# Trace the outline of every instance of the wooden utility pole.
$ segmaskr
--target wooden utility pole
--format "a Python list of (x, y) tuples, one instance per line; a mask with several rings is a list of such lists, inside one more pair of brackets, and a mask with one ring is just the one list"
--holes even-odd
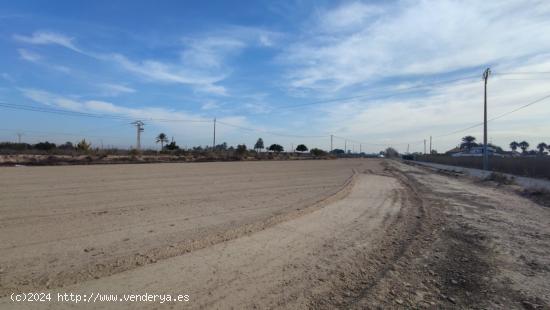
[(426, 155), (426, 139), (424, 139), (424, 155)]
[(429, 154), (432, 154), (432, 136), (430, 136), (429, 149)]
[(483, 170), (488, 170), (489, 168), (488, 150), (487, 143), (487, 84), (488, 78), (491, 72), (489, 67), (484, 71), (483, 75), (484, 83), (484, 123), (483, 154)]
[(333, 149), (333, 136), (331, 133), (330, 138), (330, 150), (332, 153)]

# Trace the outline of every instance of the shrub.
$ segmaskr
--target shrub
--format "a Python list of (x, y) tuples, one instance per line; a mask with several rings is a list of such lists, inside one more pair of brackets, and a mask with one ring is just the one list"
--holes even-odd
[(314, 156), (320, 157), (321, 156), (326, 156), (327, 154), (328, 153), (323, 150), (316, 148), (314, 148), (310, 150), (310, 153)]
[(283, 152), (284, 150), (284, 149), (281, 145), (277, 144), (273, 144), (269, 146), (268, 150), (271, 151), (279, 153), (279, 152)]
[(487, 181), (491, 181), (495, 182), (499, 184), (503, 184), (510, 185), (515, 183), (513, 179), (514, 178), (510, 178), (503, 174), (495, 172), (492, 172), (491, 174), (487, 176), (484, 180)]
[(50, 143), (47, 141), (45, 142), (40, 142), (34, 145), (33, 148), (40, 150), (44, 150), (47, 151), (56, 148), (56, 144), (54, 143)]
[(246, 145), (242, 144), (243, 145), (238, 145), (235, 152), (236, 152), (237, 155), (242, 156), (246, 154), (247, 153), (247, 149)]

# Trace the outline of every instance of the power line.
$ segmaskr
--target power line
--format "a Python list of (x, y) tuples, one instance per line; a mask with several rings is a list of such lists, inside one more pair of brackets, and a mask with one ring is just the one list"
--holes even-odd
[[(0, 102), (0, 107), (12, 109), (55, 114), (79, 117), (85, 117), (109, 119), (120, 120), (130, 120), (134, 121), (136, 119), (127, 116), (108, 114), (99, 114), (95, 113), (74, 111), (56, 108), (13, 104)], [(270, 135), (295, 138), (328, 138), (329, 134), (323, 135), (293, 135), (258, 129), (218, 121), (217, 123), (247, 131), (259, 132)], [(212, 120), (198, 119), (176, 119), (154, 118), (141, 118), (144, 120), (158, 122), (187, 122), (210, 123)], [(487, 121), (492, 121), (501, 118), (544, 100), (550, 97), (550, 94), (545, 96), (512, 110), (492, 118)], [(402, 92), (414, 89), (425, 88), (434, 85), (459, 81), (473, 78), (475, 76), (469, 76), (451, 80), (441, 81), (435, 83), (419, 85), (399, 90)], [(299, 105), (286, 106), (286, 108), (348, 100), (367, 97), (371, 95), (361, 95), (352, 97), (340, 98), (336, 98), (328, 100), (307, 103)], [(412, 142), (392, 143), (368, 143), (337, 136), (332, 137), (343, 139), (351, 142), (368, 145), (382, 146), (421, 143), (416, 141)], [(483, 123), (479, 123), (446, 134), (435, 136), (437, 138), (448, 136), (454, 134), (478, 127), (483, 125)], [(503, 75), (510, 74), (541, 74), (550, 72), (502, 72), (497, 74)], [(391, 94), (388, 96), (393, 96), (396, 94)]]
[(538, 74), (550, 74), (550, 72), (548, 71), (538, 71), (540, 72), (532, 71), (521, 71), (517, 72), (502, 72), (492, 73), (495, 75), (521, 75)]
[[(127, 137), (117, 136), (95, 135), (90, 135), (83, 133), (69, 133), (65, 132), (49, 131), (24, 130), (23, 130), (22, 131), (22, 135), (29, 136), (26, 132), (32, 133), (43, 134), (41, 135), (34, 135), (32, 136), (39, 137), (40, 137), (48, 135), (53, 135), (81, 137), (86, 136), (84, 137), (101, 138), (125, 138)], [(17, 129), (0, 128), (0, 131), (9, 132), (15, 132), (20, 129), (15, 130)]]
[[(125, 116), (109, 114), (99, 114), (95, 113), (74, 111), (62, 109), (46, 107), (41, 107), (25, 105), (13, 104), (2, 102), (0, 102), (0, 107), (18, 110), (22, 110), (55, 114), (71, 116), (80, 117), (85, 117), (107, 119), (122, 120), (134, 121), (136, 118)], [(154, 118), (141, 118), (146, 121), (165, 122), (188, 122), (209, 123), (211, 120), (197, 119), (176, 119)]]
[(327, 138), (329, 135), (298, 135), (287, 134), (264, 130), (247, 127), (231, 124), (217, 120), (217, 123), (242, 130), (254, 132), (264, 133), (270, 135), (286, 137), (301, 138)]
[(315, 101), (307, 103), (291, 105), (276, 107), (275, 110), (280, 109), (286, 109), (297, 108), (306, 106), (322, 104), (326, 103), (347, 101), (357, 99), (363, 98), (374, 99), (379, 99), (391, 97), (405, 93), (409, 91), (414, 90), (425, 88), (432, 86), (448, 83), (451, 83), (469, 79), (478, 78), (477, 74), (476, 76), (467, 76), (455, 79), (442, 81), (403, 88), (395, 90), (390, 94), (380, 95), (366, 94), (354, 96), (336, 98), (324, 100)]
[[(516, 112), (537, 103), (549, 98), (550, 98), (550, 94), (549, 94), (542, 97), (532, 101), (528, 103), (510, 111), (501, 114), (492, 118), (488, 119), (488, 122), (496, 120), (508, 115)], [(437, 136), (435, 137), (438, 138), (445, 137), (451, 135), (469, 130), (478, 127), (483, 126), (484, 122), (481, 122), (462, 129), (457, 130), (452, 132)]]

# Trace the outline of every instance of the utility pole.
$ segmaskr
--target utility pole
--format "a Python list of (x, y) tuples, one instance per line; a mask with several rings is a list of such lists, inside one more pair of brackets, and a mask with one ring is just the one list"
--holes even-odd
[(424, 155), (426, 155), (426, 139), (424, 139)]
[(407, 154), (409, 154), (409, 146), (411, 145), (407, 144)]
[(345, 152), (347, 155), (347, 139), (345, 139)]
[(432, 136), (430, 136), (429, 149), (429, 154), (432, 154)]
[(216, 142), (216, 118), (214, 118), (213, 127), (213, 147), (212, 145), (213, 150), (215, 150)]
[(18, 142), (20, 145), (21, 141), (21, 138), (23, 134), (21, 132), (17, 132), (16, 134), (18, 138)]
[(490, 68), (488, 68), (484, 71), (483, 75), (484, 83), (484, 136), (483, 140), (484, 144), (483, 151), (483, 170), (488, 170), (489, 168), (488, 150), (487, 143), (487, 84), (488, 78), (491, 72)]
[(140, 142), (141, 136), (141, 132), (145, 131), (144, 130), (143, 125), (144, 127), (144, 123), (140, 120), (139, 120), (132, 123), (131, 124), (136, 126), (137, 131), (136, 150), (138, 150), (138, 152), (141, 148), (141, 144)]
[(330, 150), (332, 153), (333, 149), (333, 136), (331, 133), (330, 138)]

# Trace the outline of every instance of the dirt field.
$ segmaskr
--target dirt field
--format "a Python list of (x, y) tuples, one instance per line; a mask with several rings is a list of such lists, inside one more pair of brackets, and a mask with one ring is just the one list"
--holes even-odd
[[(289, 161), (267, 162), (0, 168), (0, 297), (0, 308), (30, 309), (39, 308), (55, 309), (70, 308), (173, 309), (189, 308), (222, 309), (277, 308), (354, 309), (377, 308), (435, 308), (550, 309), (550, 209), (518, 196), (508, 188), (478, 181), (439, 174), (393, 161), (364, 160)], [(191, 300), (183, 303), (123, 302), (83, 303), (15, 303), (10, 300), (11, 292), (73, 292), (83, 294), (188, 294)]]

